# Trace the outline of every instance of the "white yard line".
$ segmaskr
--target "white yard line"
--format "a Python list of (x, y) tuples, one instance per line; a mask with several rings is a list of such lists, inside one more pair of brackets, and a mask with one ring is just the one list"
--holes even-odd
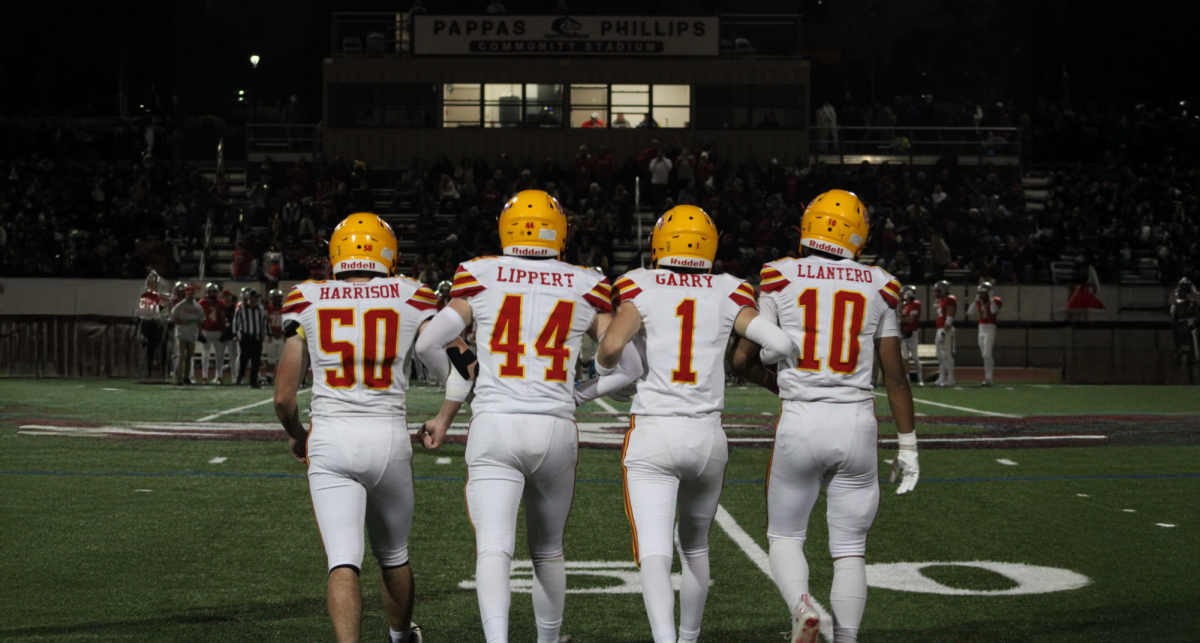
[[(718, 524), (726, 533), (743, 551), (750, 559), (768, 578), (772, 578), (770, 567), (769, 556), (758, 544), (736, 521), (723, 506), (718, 505), (715, 519)], [(813, 598), (812, 603), (820, 616), (821, 622), (820, 630), (823, 636), (828, 640), (832, 641), (832, 617), (824, 607)]]
[[(914, 402), (926, 404), (939, 407), (952, 409), (976, 414), (996, 417), (1017, 418), (1023, 417), (1020, 415), (999, 413), (959, 406), (952, 405), (913, 397)], [(886, 397), (886, 393), (874, 392), (873, 394), (878, 397)]]
[[(268, 404), (273, 402), (273, 397), (262, 401), (247, 405), (226, 410), (195, 420), (195, 422), (207, 422), (219, 417), (230, 414), (235, 413)], [(298, 394), (303, 394), (307, 392), (311, 392), (311, 387), (298, 391)]]
[(625, 413), (620, 411), (608, 402), (602, 398), (597, 398), (593, 401), (604, 409), (606, 413), (621, 416), (621, 422), (628, 422), (628, 418)]

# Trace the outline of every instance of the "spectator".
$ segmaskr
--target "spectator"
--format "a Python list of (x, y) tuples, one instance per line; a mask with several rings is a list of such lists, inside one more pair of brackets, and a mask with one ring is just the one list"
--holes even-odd
[(653, 204), (656, 208), (662, 205), (668, 194), (669, 188), (670, 174), (672, 167), (671, 161), (665, 157), (665, 152), (659, 149), (655, 158), (649, 162), (649, 167), (651, 178), (651, 187)]
[(230, 271), (233, 280), (238, 281), (245, 281), (250, 279), (253, 274), (253, 266), (255, 258), (246, 248), (244, 242), (240, 240), (235, 243), (235, 249), (232, 256)]
[(819, 152), (827, 152), (836, 147), (837, 143), (837, 116), (835, 108), (826, 99), (817, 111), (816, 115), (817, 139), (818, 143), (817, 148)]
[(507, 13), (505, 6), (501, 2), (500, 0), (491, 0), (490, 4), (487, 7), (485, 13), (488, 15), (502, 15)]
[(657, 129), (659, 126), (656, 120), (651, 117), (650, 113), (645, 113), (641, 122), (639, 122), (636, 128), (641, 129)]
[(631, 128), (630, 123), (626, 119), (624, 113), (617, 113), (616, 118), (612, 121), (611, 128), (615, 128), (624, 129)]
[(600, 117), (599, 112), (592, 112), (589, 119), (582, 124), (581, 127), (586, 128), (605, 128), (606, 126), (604, 122)]

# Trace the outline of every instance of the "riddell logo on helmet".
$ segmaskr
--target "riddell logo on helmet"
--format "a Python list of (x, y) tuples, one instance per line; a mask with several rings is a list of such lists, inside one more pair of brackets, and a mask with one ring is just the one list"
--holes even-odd
[(696, 259), (690, 259), (678, 257), (673, 257), (669, 259), (672, 266), (679, 267), (683, 267), (704, 268), (708, 267), (707, 262)]
[(510, 253), (517, 256), (543, 256), (554, 251), (548, 248), (526, 247), (517, 246), (509, 249)]
[(347, 260), (340, 263), (338, 267), (340, 271), (363, 270), (377, 270), (379, 265), (375, 262), (371, 262), (351, 260)]
[(809, 240), (809, 247), (813, 249), (839, 255), (843, 253), (846, 250), (840, 247), (814, 240)]

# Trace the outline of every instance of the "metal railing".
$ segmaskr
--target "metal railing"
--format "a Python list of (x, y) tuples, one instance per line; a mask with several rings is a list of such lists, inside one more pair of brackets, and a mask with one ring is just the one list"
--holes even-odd
[(316, 124), (280, 124), (250, 123), (245, 126), (246, 132), (246, 149), (248, 154), (297, 153), (312, 156), (320, 153), (322, 140), (320, 126)]
[(843, 163), (856, 163), (876, 157), (881, 161), (905, 160), (910, 163), (922, 157), (954, 155), (960, 158), (975, 158), (978, 164), (990, 159), (1004, 160), (1008, 162), (1019, 161), (1021, 157), (1021, 131), (1017, 128), (1008, 128), (873, 126), (823, 127), (810, 127), (810, 154), (819, 157), (836, 157)]

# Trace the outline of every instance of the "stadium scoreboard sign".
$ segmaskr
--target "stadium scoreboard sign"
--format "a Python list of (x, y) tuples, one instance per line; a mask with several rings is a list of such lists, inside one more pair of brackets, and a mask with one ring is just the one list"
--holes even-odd
[(584, 55), (643, 56), (675, 57), (680, 56), (717, 56), (719, 52), (719, 19), (715, 17), (672, 17), (668, 18), (599, 16), (445, 16), (417, 15), (414, 22), (413, 52), (417, 55), (529, 55), (552, 56)]

